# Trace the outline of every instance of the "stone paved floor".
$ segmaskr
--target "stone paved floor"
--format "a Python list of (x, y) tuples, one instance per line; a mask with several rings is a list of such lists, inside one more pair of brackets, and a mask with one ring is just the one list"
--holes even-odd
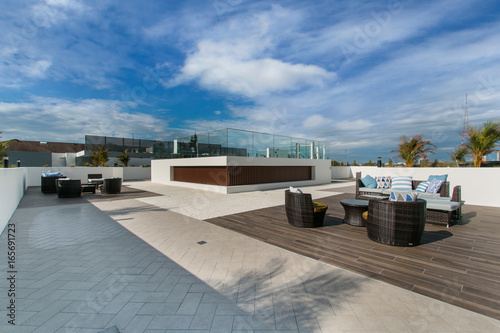
[[(218, 207), (240, 207), (242, 201), (248, 209), (277, 204), (282, 191), (266, 191), (267, 202), (259, 201), (263, 194), (217, 195), (182, 189), (165, 187), (145, 182), (131, 185), (157, 192), (164, 197), (116, 200), (59, 199), (55, 196), (42, 195), (38, 188), (30, 188), (10, 221), (15, 227), (15, 273), (8, 273), (7, 258), (7, 230), (1, 235), (0, 244), (4, 257), (0, 262), (0, 332), (96, 333), (101, 332), (392, 332), (500, 332), (500, 322), (475, 313), (306, 258), (210, 224), (189, 215), (205, 218), (222, 213)], [(9, 325), (8, 306), (11, 299), (15, 300), (15, 326)], [(10, 284), (8, 277), (14, 275), (15, 298), (8, 295)], [(192, 202), (200, 202), (204, 212), (193, 210)], [(168, 193), (180, 195), (168, 200)], [(178, 200), (181, 194), (190, 200)]]

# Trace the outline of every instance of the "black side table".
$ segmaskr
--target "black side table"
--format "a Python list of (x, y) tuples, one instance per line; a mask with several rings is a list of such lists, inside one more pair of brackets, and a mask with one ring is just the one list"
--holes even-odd
[(345, 212), (344, 223), (354, 226), (366, 226), (366, 223), (362, 216), (363, 212), (368, 210), (368, 200), (347, 199), (345, 200), (341, 200), (340, 202), (344, 208)]

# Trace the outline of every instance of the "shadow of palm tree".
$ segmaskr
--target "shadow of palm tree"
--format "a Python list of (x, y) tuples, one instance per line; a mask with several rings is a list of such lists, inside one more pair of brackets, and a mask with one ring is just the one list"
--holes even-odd
[(344, 306), (346, 297), (353, 296), (358, 290), (362, 282), (362, 277), (346, 275), (343, 271), (331, 268), (319, 262), (307, 260), (303, 267), (294, 266), (291, 261), (282, 262), (278, 259), (272, 259), (265, 265), (266, 271), (246, 271), (237, 279), (228, 282), (227, 288), (237, 291), (236, 303), (240, 309), (248, 312), (248, 304), (254, 304), (254, 314), (250, 316), (235, 316), (233, 330), (266, 330), (315, 331), (319, 329), (316, 316), (332, 316)]

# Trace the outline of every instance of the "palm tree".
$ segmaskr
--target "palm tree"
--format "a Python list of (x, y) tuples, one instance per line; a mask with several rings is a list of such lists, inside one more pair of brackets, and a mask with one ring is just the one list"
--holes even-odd
[(483, 159), (486, 155), (494, 151), (497, 143), (500, 139), (500, 123), (493, 121), (488, 121), (483, 123), (483, 127), (480, 129), (474, 126), (470, 127), (467, 132), (467, 136), (465, 146), (473, 158), (474, 162), (474, 167), (480, 167)]
[(128, 167), (128, 164), (131, 158), (128, 154), (128, 149), (125, 149), (122, 154), (118, 156), (118, 159), (124, 167)]
[(423, 135), (416, 135), (408, 140), (405, 135), (400, 137), (400, 141), (399, 148), (391, 151), (392, 152), (398, 152), (397, 156), (405, 161), (405, 167), (412, 167), (419, 158), (426, 158), (428, 154), (433, 153), (436, 147), (431, 141), (427, 141), (423, 140)]
[(462, 145), (461, 145), (456, 147), (455, 146), (454, 152), (450, 153), (449, 154), (452, 160), (456, 162), (457, 166), (460, 164), (464, 164), (466, 156), (469, 154), (468, 148)]
[(108, 155), (108, 149), (107, 149), (102, 145), (101, 145), (97, 147), (98, 148), (92, 147), (92, 153), (93, 153), (91, 157), (94, 165), (97, 166), (105, 166), (105, 163), (109, 160)]

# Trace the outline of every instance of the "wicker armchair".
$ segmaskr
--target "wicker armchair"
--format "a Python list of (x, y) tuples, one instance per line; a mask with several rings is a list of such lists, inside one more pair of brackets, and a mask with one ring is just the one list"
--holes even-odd
[(413, 202), (399, 202), (384, 200), (370, 199), (368, 209), (368, 218), (366, 222), (366, 226), (368, 237), (372, 240), (384, 244), (398, 246), (414, 246), (419, 245), (425, 226), (427, 210), (426, 209), (426, 201), (421, 199)]
[(56, 184), (57, 188), (57, 193), (59, 198), (71, 198), (80, 197), (81, 195), (81, 181), (78, 179), (58, 179)]
[(308, 228), (321, 227), (328, 207), (327, 205), (315, 202), (312, 201), (311, 194), (303, 193), (293, 193), (286, 189), (285, 194), (285, 205), (286, 213), (289, 224), (298, 227)]
[(55, 177), (46, 177), (42, 176), (41, 179), (41, 191), (43, 194), (50, 193), (57, 193), (57, 190), (56, 185), (57, 179), (64, 178), (65, 178), (65, 176)]
[(103, 184), (101, 190), (101, 194), (117, 194), (121, 193), (122, 182), (122, 178), (106, 178), (103, 180)]

